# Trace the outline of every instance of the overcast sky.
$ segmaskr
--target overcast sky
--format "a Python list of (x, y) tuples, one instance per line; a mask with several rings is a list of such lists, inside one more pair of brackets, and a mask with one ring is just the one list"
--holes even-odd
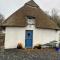
[[(16, 11), (18, 9), (24, 5), (24, 3), (28, 2), (30, 0), (0, 0), (0, 13), (2, 13), (5, 17), (6, 18)], [(40, 7), (42, 9), (45, 11), (50, 11), (54, 8), (56, 8), (60, 13), (60, 0), (34, 0)]]

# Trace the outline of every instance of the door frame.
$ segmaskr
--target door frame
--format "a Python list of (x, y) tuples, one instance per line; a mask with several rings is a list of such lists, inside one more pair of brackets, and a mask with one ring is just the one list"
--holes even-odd
[[(32, 31), (32, 47), (31, 48), (33, 47), (33, 30), (25, 30), (25, 48), (28, 48), (28, 47), (26, 47), (26, 34), (28, 34), (26, 33), (27, 31)], [(29, 48), (30, 48), (30, 47)]]

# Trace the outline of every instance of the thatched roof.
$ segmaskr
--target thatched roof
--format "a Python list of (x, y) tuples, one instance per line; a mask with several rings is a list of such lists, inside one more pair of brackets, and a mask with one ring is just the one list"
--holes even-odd
[(23, 27), (27, 26), (26, 18), (24, 17), (28, 16), (32, 16), (36, 18), (35, 22), (35, 26), (38, 28), (51, 29), (59, 29), (59, 28), (56, 23), (49, 19), (49, 18), (40, 8), (33, 0), (32, 0), (28, 2), (21, 8), (14, 13), (3, 22), (3, 26), (8, 27)]

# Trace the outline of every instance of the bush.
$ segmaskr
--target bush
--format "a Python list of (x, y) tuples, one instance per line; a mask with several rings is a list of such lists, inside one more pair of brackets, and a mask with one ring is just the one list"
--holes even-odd
[(17, 46), (17, 49), (22, 49), (23, 47), (21, 43), (20, 42)]
[(34, 45), (34, 49), (41, 49), (41, 45), (39, 44), (35, 46)]

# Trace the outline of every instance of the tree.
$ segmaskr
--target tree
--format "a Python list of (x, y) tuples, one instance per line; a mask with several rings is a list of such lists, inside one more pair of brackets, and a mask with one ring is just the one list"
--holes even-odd
[(53, 19), (56, 23), (58, 19), (58, 11), (56, 9), (52, 9), (51, 14), (52, 21)]
[(50, 15), (51, 14), (50, 16), (49, 13), (50, 12), (45, 12), (49, 18), (55, 22), (56, 24), (57, 22), (57, 24), (60, 28), (60, 16), (58, 15), (59, 11), (57, 9), (53, 8), (51, 11)]
[(1, 13), (0, 16), (0, 25), (4, 19), (4, 17)]
[(59, 11), (56, 9), (52, 9), (51, 13), (52, 15), (51, 14), (51, 18), (56, 24), (57, 22), (57, 24), (60, 28), (60, 16), (58, 14)]
[(1, 26), (4, 19), (4, 17), (0, 12), (0, 30), (1, 32), (2, 28)]
[(50, 16), (48, 11), (45, 11), (46, 15), (52, 20), (56, 23), (57, 23), (57, 24), (60, 28), (60, 16), (58, 15), (59, 11), (56, 9), (54, 7), (51, 11), (50, 15), (51, 14)]

